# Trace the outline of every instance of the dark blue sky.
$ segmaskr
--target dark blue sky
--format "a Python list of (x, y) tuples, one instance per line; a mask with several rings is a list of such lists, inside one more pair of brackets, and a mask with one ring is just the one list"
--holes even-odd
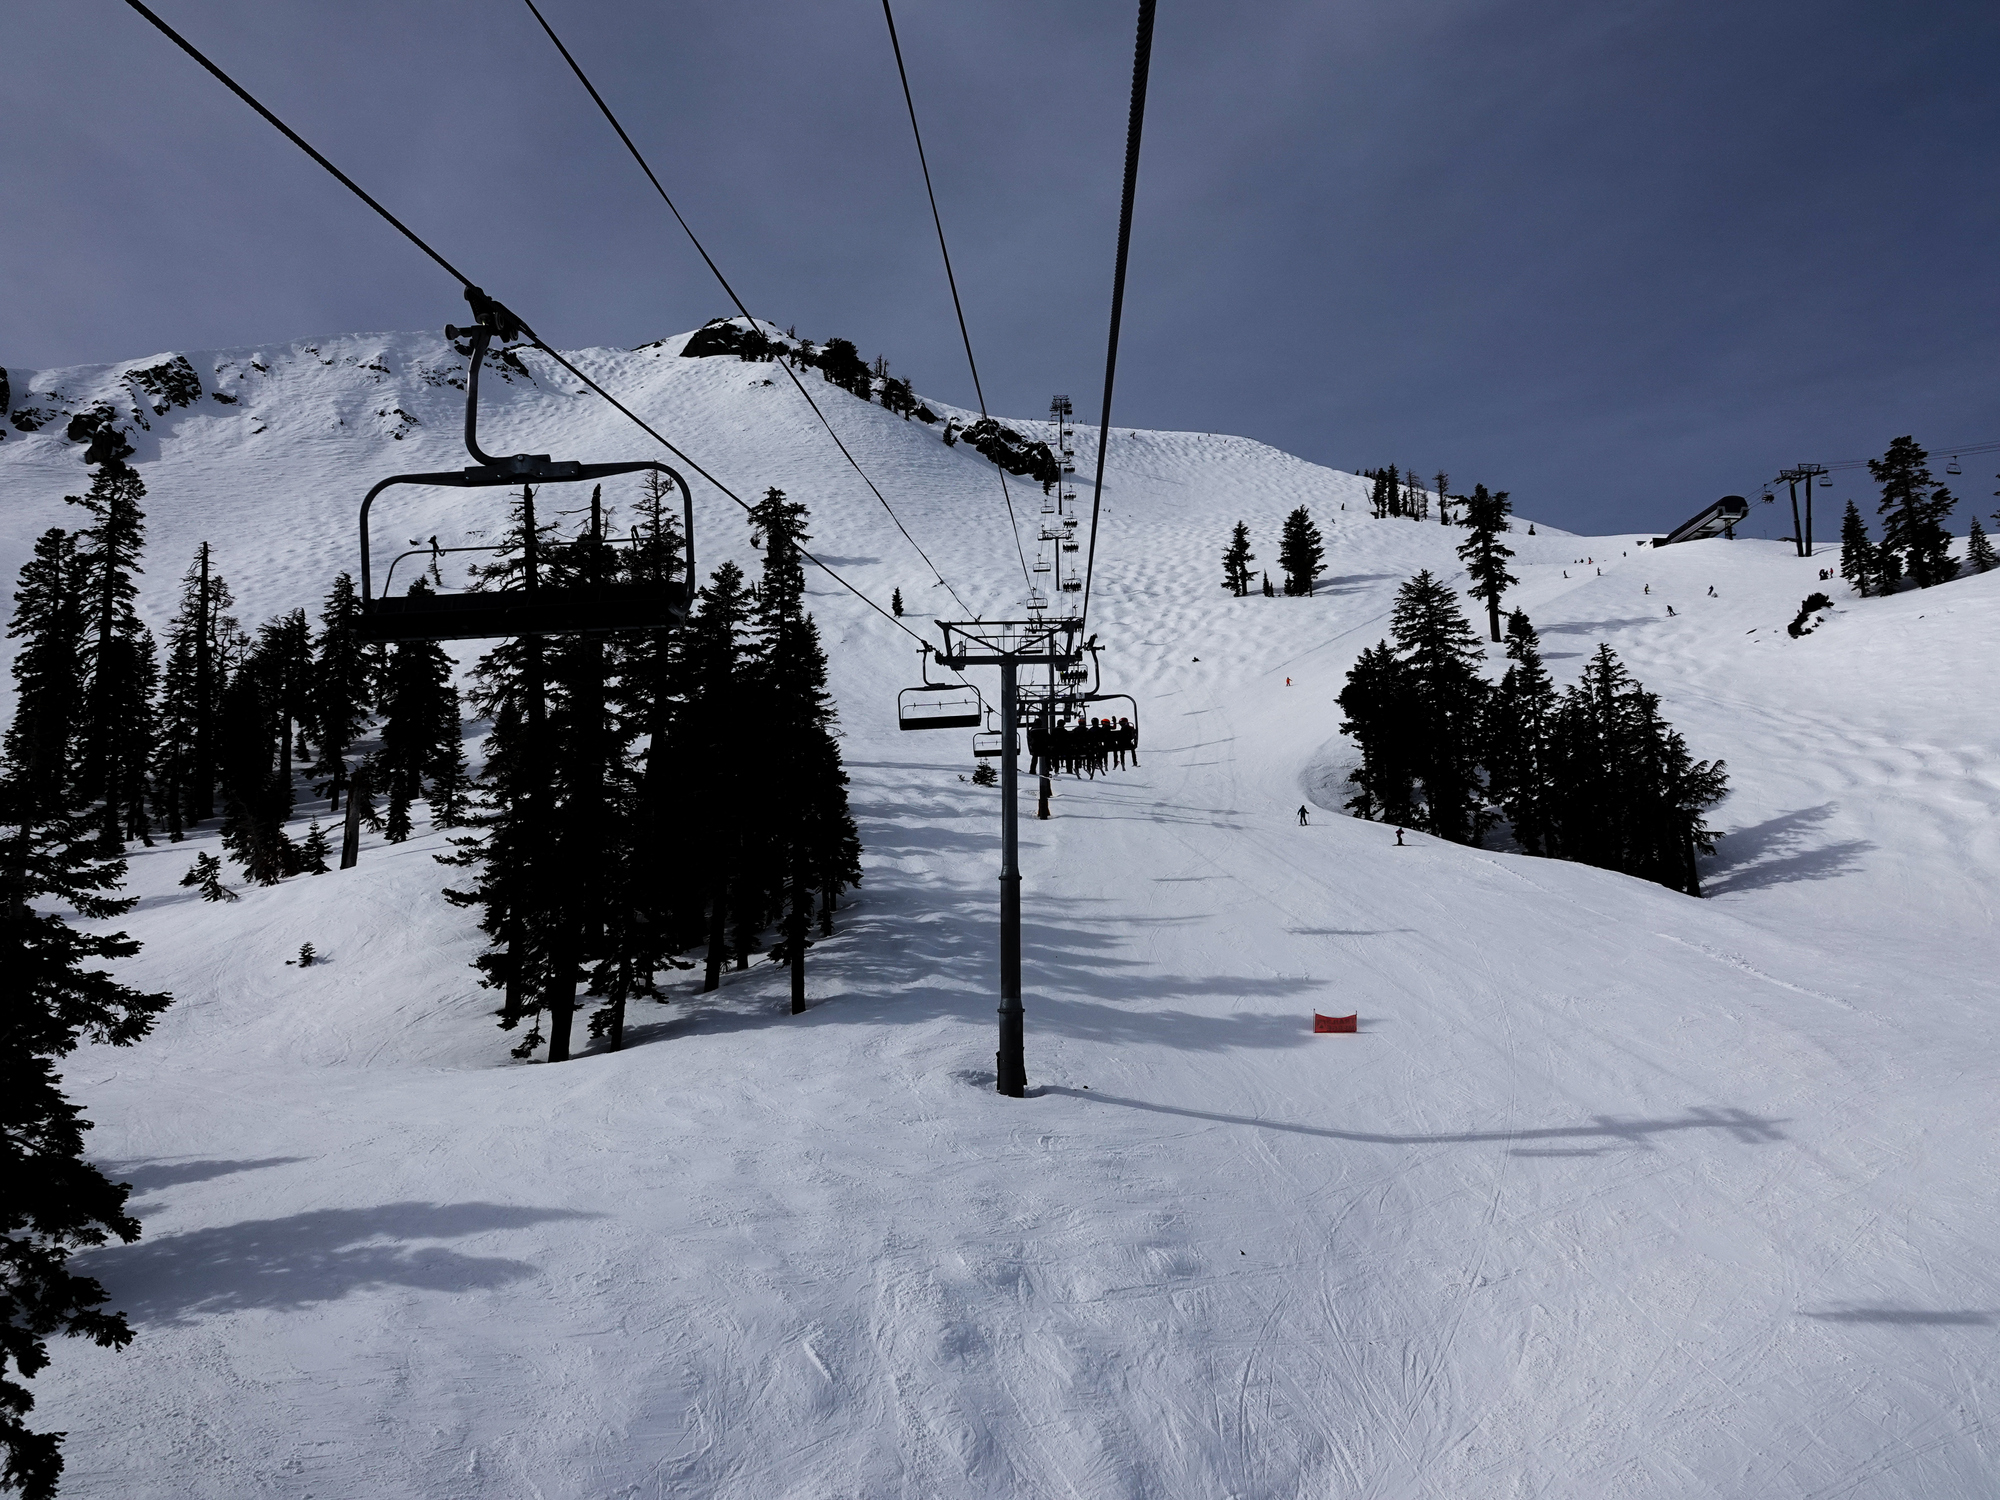
[[(1579, 530), (1661, 527), (1724, 491), (1751, 493), (1781, 465), (1875, 454), (1903, 431), (1934, 447), (1999, 438), (2000, 6), (1987, 3), (1662, 3), (1206, 4), (1161, 0), (1116, 418), (1132, 425), (1244, 433), (1341, 468), (1395, 462), (1511, 490), (1524, 511)], [(434, 326), (461, 315), (454, 286), (117, 0), (13, 8), (0, 57), (8, 146), (0, 155), (0, 364), (38, 367), (353, 330)], [(510, 0), (157, 0), (162, 14), (558, 345), (635, 344), (726, 312), (725, 299), (520, 5)], [(943, 399), (972, 403), (878, 3), (867, 0), (677, 5), (550, 0), (546, 7), (755, 311), (818, 338), (842, 334)], [(1101, 377), (1134, 6), (1050, 1), (902, 3), (897, 15), (991, 406), (1032, 416), (1060, 389), (1094, 414)], [(1985, 514), (1997, 464), (1982, 457), (1959, 483)]]

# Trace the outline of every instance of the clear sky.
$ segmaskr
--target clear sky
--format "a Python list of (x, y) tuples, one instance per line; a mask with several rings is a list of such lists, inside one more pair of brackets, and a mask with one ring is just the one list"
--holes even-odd
[[(1511, 490), (1523, 511), (1578, 530), (1663, 527), (1724, 492), (1753, 494), (1780, 466), (1877, 454), (1903, 431), (1936, 449), (1999, 438), (2000, 8), (1989, 0), (1318, 3), (1161, 0), (1115, 419), (1125, 425), (1244, 433), (1343, 469), (1394, 463)], [(117, 0), (10, 6), (0, 53), (0, 365), (38, 367), (350, 331), (436, 326), (463, 314), (454, 285)], [(154, 7), (556, 345), (636, 344), (729, 311), (721, 293), (532, 21), (515, 0), (160, 0)], [(934, 396), (973, 403), (878, 0), (547, 0), (546, 8), (754, 311), (813, 337), (846, 336)], [(1135, 5), (1068, 0), (903, 4), (897, 16), (989, 401), (997, 412), (1035, 416), (1061, 390), (1094, 417), (1100, 388)], [(1999, 464), (1987, 456), (1953, 484), (1987, 514)]]

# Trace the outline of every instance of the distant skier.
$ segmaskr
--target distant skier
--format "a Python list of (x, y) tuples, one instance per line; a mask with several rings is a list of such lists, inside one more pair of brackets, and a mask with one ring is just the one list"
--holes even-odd
[(1667, 608), (1667, 616), (1670, 618), (1676, 617), (1676, 613), (1673, 607), (1670, 604)]
[(1406, 847), (1404, 840), (1404, 830), (1399, 827), (1396, 831), (1396, 847)]
[(1718, 597), (1715, 589), (1713, 585), (1709, 585), (1707, 591), (1707, 596), (1713, 598)]
[(1298, 821), (1300, 826), (1308, 826), (1308, 808), (1302, 804), (1298, 810)]
[(1644, 594), (1650, 595), (1650, 584), (1648, 583), (1644, 589)]

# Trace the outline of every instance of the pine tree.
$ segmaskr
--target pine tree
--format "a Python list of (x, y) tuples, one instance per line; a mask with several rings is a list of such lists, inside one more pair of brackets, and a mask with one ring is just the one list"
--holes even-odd
[(1727, 794), (1726, 768), (1722, 762), (1694, 762), (1681, 736), (1659, 717), (1657, 696), (1638, 686), (1606, 644), (1586, 667), (1581, 680), (1565, 692), (1553, 719), (1549, 741), (1548, 814), (1550, 852), (1574, 860), (1652, 880), (1693, 896), (1701, 893), (1694, 856), (1713, 852), (1715, 834), (1705, 825), (1704, 814)]
[[(609, 998), (611, 1005), (591, 1030), (598, 1035), (608, 1021), (614, 1045), (622, 1040), (623, 1002), (629, 988), (635, 933), (629, 921), (634, 860), (645, 855), (630, 842), (636, 782), (627, 739), (614, 715), (607, 649), (602, 636), (572, 635), (550, 642), (550, 734), (561, 750), (554, 763), (551, 914), (556, 924), (556, 973), (552, 976), (549, 1062), (567, 1059), (577, 986), (587, 978), (589, 991)], [(589, 531), (551, 557), (551, 569), (565, 584), (593, 590), (615, 576), (620, 563), (606, 541), (600, 492), (593, 491)]]
[(1977, 516), (1970, 519), (1966, 551), (1966, 561), (1975, 573), (1984, 573), (1994, 567), (1996, 560), (1994, 550)]
[(179, 609), (168, 627), (167, 648), (154, 767), (155, 806), (176, 840), (186, 824), (214, 816), (217, 767), (217, 735), (229, 642), (238, 633), (238, 622), (227, 613), (234, 601), (226, 581), (213, 569), (208, 543), (201, 543), (183, 579)]
[(1441, 526), (1450, 526), (1451, 520), (1447, 489), (1449, 476), (1445, 471), (1439, 471), (1433, 478), (1438, 505)]
[(1267, 571), (1262, 576), (1262, 595), (1267, 598), (1276, 597), (1276, 591)]
[[(485, 653), (472, 671), (474, 711), (491, 721), (480, 810), (469, 820), (478, 832), (453, 842), (458, 852), (440, 862), (480, 872), (471, 889), (445, 889), (444, 896), (454, 904), (481, 908), (479, 926), (489, 945), (474, 962), (483, 986), (503, 991), (499, 1027), (513, 1030), (524, 1016), (535, 1016), (535, 1025), (512, 1053), (524, 1059), (542, 1043), (540, 1020), (553, 989), (573, 972), (562, 963), (567, 936), (559, 932), (560, 909), (554, 845), (554, 743), (550, 724), (545, 643), (538, 636), (509, 639)], [(534, 489), (524, 485), (495, 562), (473, 570), (476, 588), (517, 589), (540, 577), (553, 530), (534, 516)]]
[(1848, 499), (1844, 513), (1841, 531), (1840, 573), (1863, 597), (1881, 585), (1881, 558), (1868, 533), (1867, 525), (1853, 499)]
[(763, 777), (776, 815), (760, 842), (772, 862), (769, 878), (783, 922), (783, 939), (774, 955), (790, 964), (793, 1013), (805, 1010), (805, 954), (810, 945), (814, 898), (823, 896), (829, 913), (838, 893), (861, 878), (859, 840), (847, 801), (847, 778), (834, 734), (836, 714), (827, 685), (826, 661), (814, 620), (805, 612), (802, 549), (807, 540), (806, 509), (773, 488), (751, 516), (762, 534), (764, 561), (755, 623), (759, 644), (757, 682), (765, 727)]
[(331, 852), (328, 834), (315, 817), (310, 824), (307, 835), (300, 847), (300, 857), (302, 873), (318, 875), (329, 873), (329, 856)]
[(1284, 523), (1278, 560), (1284, 573), (1284, 591), (1287, 596), (1311, 596), (1315, 580), (1323, 571), (1324, 549), (1320, 532), (1313, 522), (1306, 507), (1301, 505), (1288, 515)]
[(1506, 650), (1510, 665), (1489, 703), (1484, 755), (1490, 795), (1510, 824), (1517, 842), (1530, 854), (1550, 854), (1544, 805), (1548, 775), (1546, 747), (1557, 693), (1540, 657), (1538, 636), (1524, 611), (1516, 608), (1508, 619)]
[(9, 638), (20, 642), (12, 666), (17, 695), (15, 713), (4, 739), (5, 761), (16, 770), (17, 795), (34, 799), (37, 811), (60, 812), (70, 804), (71, 754), (83, 714), (82, 663), (87, 630), (82, 573), (74, 537), (58, 527), (43, 533), (19, 575)]
[(379, 661), (360, 638), (361, 604), (352, 576), (343, 572), (335, 577), (323, 605), (311, 681), (312, 715), (317, 753), (306, 774), (316, 779), (315, 794), (330, 796), (329, 812), (338, 811), (348, 776), (347, 756), (370, 724), (374, 681), (380, 671)]
[(670, 734), (684, 803), (680, 810), (688, 841), (704, 851), (705, 886), (688, 904), (700, 913), (707, 946), (704, 991), (716, 990), (728, 951), (728, 927), (733, 896), (750, 897), (746, 881), (738, 882), (745, 842), (741, 816), (749, 801), (744, 774), (752, 733), (751, 643), (746, 637), (750, 605), (741, 570), (727, 561), (713, 574), (683, 635), (679, 664), (680, 685)]
[(1511, 508), (1508, 491), (1490, 495), (1482, 483), (1476, 486), (1465, 507), (1464, 524), (1472, 534), (1456, 551), (1474, 584), (1468, 594), (1486, 604), (1492, 642), (1501, 641), (1500, 616), (1504, 589), (1519, 580), (1505, 570), (1506, 560), (1515, 554), (1498, 539), (1507, 529)]
[(235, 892), (223, 883), (224, 868), (219, 857), (210, 851), (198, 855), (194, 863), (178, 883), (185, 887), (197, 887), (205, 902), (232, 902), (239, 899)]
[(1409, 738), (1414, 748), (1413, 770), (1423, 789), (1423, 810), (1418, 824), (1435, 835), (1460, 843), (1478, 843), (1488, 823), (1481, 811), (1483, 789), (1478, 775), (1484, 707), (1489, 688), (1477, 670), (1481, 656), (1476, 638), (1450, 590), (1425, 569), (1399, 589), (1391, 619), (1391, 631), (1409, 679), (1413, 715)]
[[(376, 762), (378, 788), (387, 793), (385, 837), (391, 843), (406, 841), (412, 832), (410, 808), (423, 795), (427, 780), (434, 785), (441, 770), (462, 789), (464, 767), (460, 741), (459, 702), (451, 681), (454, 663), (434, 641), (410, 640), (393, 644), (374, 696), (382, 711), (381, 750)], [(421, 576), (410, 585), (411, 596), (429, 595), (431, 588)]]
[(1357, 817), (1407, 825), (1415, 823), (1415, 749), (1410, 736), (1415, 719), (1415, 691), (1410, 672), (1385, 639), (1360, 654), (1337, 701), (1345, 716), (1339, 727), (1356, 741), (1363, 758), (1347, 779), (1358, 788), (1356, 795), (1343, 805)]
[(0, 1350), (0, 1487), (17, 1489), (30, 1500), (53, 1497), (63, 1466), (60, 1433), (34, 1433), (23, 1420), (33, 1408), (32, 1392), (8, 1372), (30, 1379), (48, 1363), (47, 1339), (53, 1335), (88, 1338), (102, 1347), (121, 1348), (133, 1337), (123, 1315), (105, 1310), (107, 1295), (96, 1281), (68, 1270), (69, 1258), (79, 1249), (138, 1238), (139, 1225), (125, 1209), (129, 1186), (112, 1183), (84, 1157), (83, 1136), (91, 1125), (60, 1089), (58, 1064), (84, 1040), (127, 1046), (146, 1034), (171, 997), (118, 984), (105, 965), (133, 958), (140, 946), (123, 933), (81, 930), (36, 902), (65, 906), (95, 926), (129, 911), (135, 901), (110, 895), (123, 878), (124, 860), (100, 855), (102, 837), (80, 818), (48, 808), (46, 798), (22, 785), (24, 768), (11, 754), (0, 783), (0, 970), (8, 979), (0, 989), (0, 1100), (5, 1100), (5, 1128), (0, 1137)]
[(1240, 520), (1234, 525), (1231, 540), (1222, 557), (1225, 573), (1222, 586), (1239, 598), (1248, 595), (1250, 584), (1250, 570), (1248, 565), (1256, 556), (1251, 552), (1247, 523)]
[(91, 451), (102, 456), (88, 493), (65, 498), (89, 513), (93, 522), (77, 533), (77, 554), (87, 624), (82, 653), (84, 703), (78, 745), (80, 801), (97, 803), (100, 848), (107, 857), (117, 854), (127, 834), (133, 785), (141, 785), (150, 761), (152, 713), (146, 677), (146, 640), (134, 610), (146, 515), (139, 504), (147, 492), (139, 474), (122, 460), (132, 450), (120, 439), (108, 450), (94, 440)]
[(1884, 518), (1881, 552), (1897, 554), (1910, 577), (1922, 588), (1953, 578), (1957, 569), (1949, 556), (1951, 538), (1943, 523), (1956, 503), (1947, 488), (1934, 480), (1927, 466), (1928, 454), (1907, 435), (1894, 439), (1882, 459), (1869, 459), (1869, 471), (1881, 488), (1879, 512)]
[(244, 867), (247, 877), (259, 885), (273, 885), (297, 870), (297, 853), (283, 830), (293, 802), (290, 781), (280, 770), (280, 742), (288, 739), (283, 712), (282, 658), (287, 633), (268, 626), (269, 635), (235, 667), (224, 690), (219, 729), (219, 780), (224, 808), (223, 843)]
[(903, 617), (905, 610), (903, 599), (899, 587), (892, 590), (891, 606), (894, 617), (899, 619)]

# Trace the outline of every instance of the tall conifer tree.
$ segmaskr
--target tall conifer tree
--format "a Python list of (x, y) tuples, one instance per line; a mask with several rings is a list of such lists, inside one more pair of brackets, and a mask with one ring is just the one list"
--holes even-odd
[(1483, 484), (1476, 485), (1465, 507), (1464, 524), (1472, 533), (1456, 551), (1473, 583), (1469, 595), (1483, 602), (1488, 612), (1491, 641), (1501, 641), (1501, 602), (1506, 588), (1519, 580), (1506, 571), (1506, 561), (1515, 554), (1499, 539), (1507, 531), (1511, 505), (1506, 491), (1490, 494)]
[(1223, 587), (1238, 597), (1244, 597), (1249, 593), (1251, 572), (1249, 565), (1256, 557), (1251, 551), (1247, 523), (1239, 520), (1234, 527), (1230, 542), (1222, 557), (1225, 573)]
[(84, 700), (78, 747), (81, 800), (97, 804), (100, 847), (107, 857), (123, 846), (131, 809), (131, 788), (140, 783), (150, 762), (152, 715), (147, 671), (150, 639), (133, 611), (145, 535), (144, 484), (137, 472), (123, 461), (133, 450), (116, 430), (105, 426), (91, 444), (98, 470), (86, 495), (65, 497), (89, 513), (92, 522), (77, 533), (77, 555), (88, 622), (83, 646)]
[(1284, 593), (1289, 596), (1310, 596), (1314, 590), (1314, 580), (1325, 571), (1323, 564), (1325, 553), (1321, 533), (1313, 522), (1306, 506), (1301, 505), (1287, 516), (1283, 526), (1278, 560), (1284, 573)]
[(1950, 536), (1943, 523), (1956, 503), (1948, 489), (1934, 479), (1928, 468), (1926, 452), (1908, 435), (1896, 438), (1882, 458), (1869, 460), (1869, 470), (1881, 489), (1879, 512), (1883, 517), (1882, 553), (1896, 555), (1911, 578), (1922, 588), (1954, 577), (1956, 568), (1949, 556)]
[[(110, 895), (124, 876), (123, 859), (101, 854), (102, 831), (56, 807), (25, 778), (39, 747), (33, 736), (10, 742), (0, 777), (0, 983), (0, 1183), (0, 1435), (0, 1487), (17, 1489), (30, 1500), (50, 1500), (63, 1468), (60, 1433), (35, 1432), (25, 1425), (34, 1397), (24, 1383), (47, 1364), (49, 1336), (85, 1337), (104, 1347), (123, 1347), (133, 1336), (122, 1314), (105, 1310), (106, 1294), (97, 1281), (69, 1270), (69, 1258), (79, 1249), (138, 1238), (139, 1226), (125, 1208), (130, 1186), (112, 1183), (84, 1157), (83, 1136), (91, 1125), (61, 1090), (58, 1066), (83, 1040), (127, 1046), (147, 1033), (170, 996), (142, 993), (116, 981), (105, 966), (135, 956), (140, 945), (122, 933), (79, 929), (51, 907), (64, 906), (95, 926), (129, 911), (134, 900)], [(14, 759), (17, 746), (31, 759)]]
[(1867, 525), (1853, 500), (1849, 499), (1846, 504), (1841, 530), (1840, 574), (1862, 595), (1866, 596), (1881, 583), (1879, 554), (1868, 533)]

